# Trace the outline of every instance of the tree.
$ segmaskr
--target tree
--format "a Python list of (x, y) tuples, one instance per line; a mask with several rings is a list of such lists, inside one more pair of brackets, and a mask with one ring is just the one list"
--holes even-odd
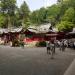
[(17, 7), (15, 12), (16, 12), (14, 16), (13, 15), (14, 26), (17, 27), (22, 26), (22, 20), (19, 13), (20, 13), (19, 10), (19, 8)]
[(73, 7), (69, 7), (71, 8), (68, 8), (62, 18), (63, 21), (66, 21), (73, 22), (73, 20), (75, 17), (75, 11)]
[(1, 0), (0, 6), (1, 10), (2, 13), (7, 15), (6, 16), (6, 17), (8, 21), (8, 23), (7, 27), (10, 27), (12, 25), (11, 22), (11, 17), (14, 16), (15, 12), (16, 4), (16, 0)]
[(68, 8), (71, 7), (75, 8), (75, 0), (69, 0), (67, 1), (68, 5)]
[(20, 17), (22, 20), (23, 25), (27, 20), (28, 20), (30, 12), (29, 8), (26, 2), (24, 0), (24, 2), (21, 6), (19, 12)]
[(38, 16), (38, 12), (40, 11), (37, 10), (35, 11), (33, 11), (30, 15), (30, 19), (33, 24), (38, 24), (38, 18), (39, 20)]
[(0, 27), (3, 27), (5, 22), (5, 16), (1, 14), (0, 15)]
[(16, 4), (16, 0), (1, 0), (1, 6), (0, 4), (1, 8), (1, 11), (4, 13), (6, 13), (10, 15), (13, 15), (15, 10)]
[(38, 10), (33, 11), (31, 14), (30, 18), (32, 23), (36, 24), (40, 25), (38, 24), (46, 23), (47, 21), (47, 10), (43, 7)]
[(57, 24), (56, 28), (57, 26), (58, 29), (60, 31), (68, 32), (72, 30), (74, 26), (75, 25), (71, 22), (66, 21), (62, 21), (58, 24)]
[(52, 5), (52, 6), (47, 8), (47, 18), (53, 26), (55, 25), (57, 21), (59, 21), (60, 14), (60, 10), (61, 6), (59, 5)]
[(47, 14), (47, 12), (45, 8), (40, 8), (40, 10), (38, 12), (38, 23), (40, 24), (46, 22)]

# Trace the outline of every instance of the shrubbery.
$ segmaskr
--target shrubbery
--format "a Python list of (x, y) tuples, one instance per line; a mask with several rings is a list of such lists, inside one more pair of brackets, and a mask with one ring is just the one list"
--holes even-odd
[(39, 41), (41, 42), (37, 42), (36, 45), (38, 47), (45, 47), (46, 46), (46, 42), (44, 41)]
[(19, 46), (19, 41), (16, 39), (12, 41), (12, 46), (17, 47), (15, 46)]

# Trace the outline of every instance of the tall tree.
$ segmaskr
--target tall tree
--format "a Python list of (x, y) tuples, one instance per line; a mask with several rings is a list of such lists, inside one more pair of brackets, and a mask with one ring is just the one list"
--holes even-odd
[(46, 22), (47, 14), (47, 12), (45, 8), (40, 8), (39, 12), (38, 13), (38, 23), (42, 23)]
[(37, 10), (35, 11), (33, 11), (30, 15), (30, 19), (33, 24), (38, 24), (38, 12), (40, 11)]
[(6, 26), (11, 27), (12, 23), (11, 25), (11, 17), (14, 15), (15, 11), (16, 4), (16, 0), (1, 0), (1, 1), (0, 5), (1, 11), (4, 15), (5, 13), (8, 20), (8, 25)]
[(63, 16), (62, 20), (65, 21), (73, 22), (73, 20), (75, 17), (75, 11), (73, 7), (69, 7), (71, 8), (68, 8)]
[(60, 12), (60, 7), (61, 9), (60, 5), (53, 5), (47, 9), (47, 18), (53, 26), (54, 26), (59, 19), (60, 15), (59, 16)]
[(46, 9), (42, 7), (43, 8), (41, 8), (38, 10), (33, 11), (31, 14), (30, 18), (32, 23), (39, 24), (37, 25), (47, 22), (47, 10)]
[(30, 11), (28, 6), (26, 2), (24, 0), (24, 2), (21, 6), (19, 12), (20, 17), (22, 20), (22, 24), (23, 24), (27, 23), (25, 22), (28, 21)]
[(0, 13), (0, 27), (3, 27), (1, 28), (6, 27), (7, 21), (5, 16), (4, 15)]

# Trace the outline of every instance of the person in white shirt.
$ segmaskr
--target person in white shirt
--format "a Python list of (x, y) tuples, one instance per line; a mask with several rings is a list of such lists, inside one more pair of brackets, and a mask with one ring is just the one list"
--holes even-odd
[(50, 41), (48, 41), (46, 42), (47, 54), (50, 54)]

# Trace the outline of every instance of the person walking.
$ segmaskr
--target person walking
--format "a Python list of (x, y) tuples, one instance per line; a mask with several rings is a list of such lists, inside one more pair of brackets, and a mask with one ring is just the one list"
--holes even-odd
[(55, 58), (54, 57), (55, 51), (55, 40), (53, 39), (51, 39), (50, 49), (51, 53), (51, 59)]
[(50, 41), (48, 41), (46, 42), (47, 54), (50, 54)]
[(60, 47), (60, 51), (63, 51), (61, 52), (65, 51), (66, 45), (65, 40), (61, 40)]

